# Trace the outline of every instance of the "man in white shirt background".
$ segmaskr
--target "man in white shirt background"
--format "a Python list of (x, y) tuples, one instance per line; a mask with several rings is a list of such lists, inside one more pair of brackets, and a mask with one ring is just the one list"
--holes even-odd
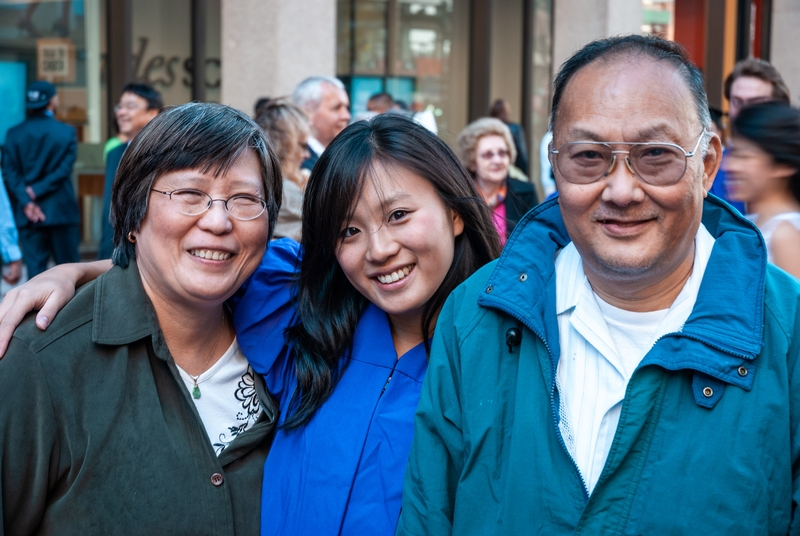
[(324, 150), (334, 137), (346, 127), (351, 118), (349, 97), (342, 82), (336, 78), (323, 76), (313, 76), (302, 81), (295, 89), (292, 95), (293, 100), (308, 114), (310, 129), (310, 135), (307, 141), (310, 155), (302, 164), (302, 168), (311, 170)]

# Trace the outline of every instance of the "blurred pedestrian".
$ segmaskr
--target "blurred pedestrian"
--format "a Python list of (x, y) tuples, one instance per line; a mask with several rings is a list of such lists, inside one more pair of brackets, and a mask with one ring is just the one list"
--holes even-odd
[(389, 93), (383, 92), (372, 95), (367, 102), (367, 110), (376, 114), (386, 113), (394, 109), (399, 109), (396, 104), (392, 96)]
[(524, 174), (529, 176), (529, 162), (527, 146), (524, 130), (520, 124), (511, 122), (510, 117), (510, 105), (505, 99), (497, 99), (492, 105), (489, 111), (489, 116), (500, 120), (508, 126), (512, 136), (517, 155), (513, 162), (515, 166), (521, 170)]
[(470, 124), (459, 134), (458, 141), (460, 158), (463, 164), (471, 173), (478, 190), (493, 212), (493, 221), (503, 244), (507, 240), (520, 218), (538, 202), (533, 185), (510, 177), (509, 172), (510, 162), (516, 157), (516, 151), (510, 130), (501, 120), (493, 118), (482, 118)]
[(729, 101), (729, 117), (733, 121), (745, 106), (773, 100), (790, 104), (790, 92), (781, 75), (775, 67), (765, 60), (756, 58), (748, 58), (737, 63), (730, 75), (726, 78), (724, 86), (724, 95)]
[[(789, 90), (777, 69), (768, 62), (757, 58), (748, 58), (737, 63), (730, 75), (726, 78), (724, 86), (724, 94), (729, 103), (729, 117), (732, 122), (744, 107), (754, 104), (774, 100), (790, 104), (790, 97)], [(727, 187), (727, 178), (725, 162), (727, 152), (723, 151), (723, 165), (712, 186), (710, 192), (729, 202), (742, 213), (746, 212), (744, 204), (730, 197)]]
[(124, 138), (125, 142), (110, 150), (106, 156), (105, 181), (102, 220), (103, 224), (101, 240), (99, 244), (98, 259), (110, 259), (113, 251), (113, 229), (110, 222), (111, 193), (117, 169), (122, 157), (130, 142), (141, 130), (148, 123), (157, 115), (164, 104), (161, 94), (147, 83), (128, 83), (123, 89), (119, 102), (114, 108), (120, 139)]
[[(0, 255), (2, 256), (3, 268), (3, 280), (10, 285), (16, 284), (21, 279), (22, 254), (18, 242), (18, 233), (6, 188), (4, 185), (0, 185)], [(2, 183), (2, 173), (0, 173), (0, 183)]]
[(301, 164), (308, 156), (308, 145), (309, 127), (307, 117), (300, 107), (295, 104), (288, 98), (276, 98), (261, 104), (256, 121), (265, 131), (281, 164), (283, 187), (283, 198), (273, 236), (275, 238), (289, 237), (299, 242), (301, 238), (303, 194), (307, 179), (306, 170), (301, 169)]
[(308, 141), (310, 155), (302, 164), (303, 168), (311, 170), (325, 149), (335, 136), (345, 128), (350, 120), (350, 102), (349, 97), (342, 82), (336, 78), (323, 76), (313, 76), (302, 81), (295, 89), (292, 96), (293, 100), (303, 109), (309, 118), (310, 128), (310, 135)]
[(75, 129), (55, 119), (59, 101), (55, 86), (45, 81), (36, 81), (29, 86), (26, 95), (26, 106), (29, 114), (26, 120), (8, 131), (3, 160), (3, 173), (14, 210), (16, 223), (19, 231), (19, 241), (30, 278), (46, 270), (51, 256), (57, 264), (79, 261), (80, 215), (71, 179), (72, 170), (77, 154), (77, 139)]
[(797, 277), (800, 277), (800, 111), (782, 102), (770, 102), (748, 106), (740, 111), (733, 123), (733, 135), (730, 148), (724, 163), (727, 172), (729, 192), (732, 198), (745, 203), (748, 215), (760, 229), (768, 248), (768, 260)]

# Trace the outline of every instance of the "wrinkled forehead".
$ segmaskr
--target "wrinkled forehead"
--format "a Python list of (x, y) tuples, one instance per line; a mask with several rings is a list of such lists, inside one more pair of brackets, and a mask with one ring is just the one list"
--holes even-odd
[(624, 55), (608, 58), (601, 58), (579, 69), (571, 78), (564, 89), (554, 121), (554, 134), (559, 142), (563, 142), (570, 132), (580, 132), (584, 138), (590, 133), (599, 141), (623, 141), (648, 141), (647, 136), (658, 138), (662, 131), (672, 138), (682, 137), (684, 130), (699, 131), (700, 124), (692, 93), (686, 81), (677, 68), (665, 61), (660, 61), (644, 55)]

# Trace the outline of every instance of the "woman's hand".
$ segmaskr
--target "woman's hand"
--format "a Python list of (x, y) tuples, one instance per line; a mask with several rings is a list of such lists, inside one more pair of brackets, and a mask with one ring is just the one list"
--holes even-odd
[(36, 325), (42, 330), (46, 329), (57, 314), (73, 297), (78, 286), (94, 279), (111, 268), (111, 262), (107, 260), (85, 263), (62, 264), (52, 268), (8, 292), (0, 304), (0, 359), (5, 352), (15, 330), (29, 312), (39, 310), (36, 319)]

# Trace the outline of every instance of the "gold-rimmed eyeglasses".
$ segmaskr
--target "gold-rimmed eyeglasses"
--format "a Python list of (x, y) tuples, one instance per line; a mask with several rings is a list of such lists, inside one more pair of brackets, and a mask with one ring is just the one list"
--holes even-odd
[[(553, 160), (560, 174), (569, 182), (575, 184), (590, 184), (612, 173), (617, 162), (617, 155), (625, 155), (624, 162), (630, 171), (648, 184), (656, 186), (668, 186), (677, 183), (684, 175), (687, 167), (688, 159), (696, 154), (701, 142), (709, 132), (704, 129), (691, 152), (687, 152), (677, 144), (665, 142), (605, 142), (583, 141), (569, 142), (550, 152), (554, 156)], [(630, 146), (628, 150), (615, 150), (611, 148), (618, 145)]]

